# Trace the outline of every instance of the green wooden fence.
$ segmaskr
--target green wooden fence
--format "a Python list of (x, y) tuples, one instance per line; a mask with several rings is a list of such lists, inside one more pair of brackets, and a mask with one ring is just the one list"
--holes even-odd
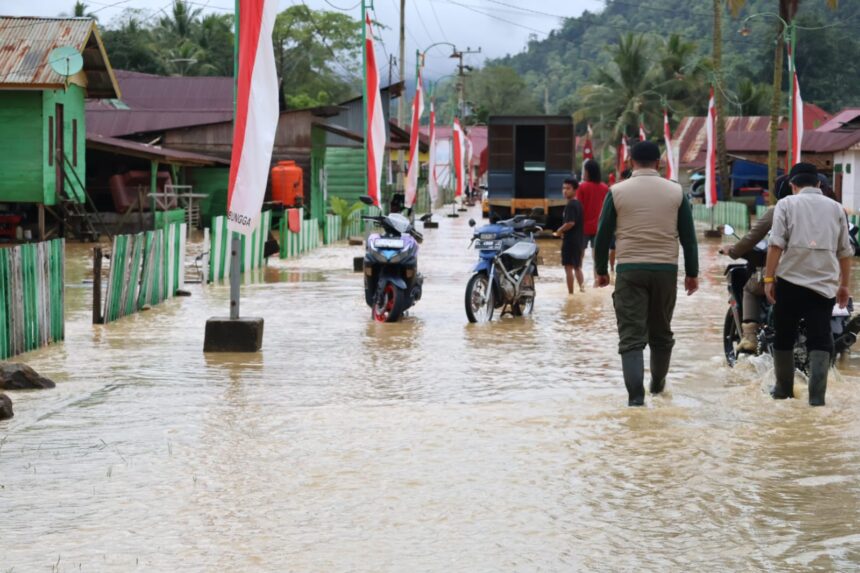
[(747, 231), (749, 228), (749, 211), (747, 206), (742, 203), (720, 201), (713, 208), (709, 208), (701, 204), (696, 204), (692, 206), (694, 220), (707, 224), (717, 226), (728, 224), (740, 231)]
[(130, 235), (118, 235), (114, 237), (110, 260), (111, 264), (104, 303), (103, 322), (108, 323), (137, 312), (147, 305), (155, 305), (175, 295), (176, 291), (184, 287), (186, 223), (171, 223), (164, 228)]
[(299, 209), (288, 209), (287, 211), (299, 211), (298, 215), (301, 222), (299, 231), (295, 233), (289, 230), (288, 223), (289, 213), (285, 212), (284, 216), (281, 220), (279, 231), (280, 239), (280, 259), (293, 258), (303, 253), (319, 247), (322, 243), (320, 235), (320, 223), (315, 219), (304, 219), (304, 208)]
[(0, 249), (0, 359), (5, 359), (64, 339), (64, 239), (55, 240)]
[(328, 214), (327, 213), (323, 236), (323, 241), (325, 245), (329, 245), (341, 240), (354, 236), (361, 236), (369, 229), (373, 228), (373, 223), (362, 220), (362, 215), (374, 216), (382, 214), (382, 210), (374, 206), (365, 207), (360, 211), (353, 213), (348, 223), (344, 228), (343, 222), (339, 216)]
[[(209, 272), (209, 282), (228, 278), (230, 273), (230, 233), (227, 228), (227, 219), (224, 215), (212, 218), (210, 239)], [(263, 267), (265, 259), (264, 255), (265, 245), (271, 231), (272, 215), (271, 211), (262, 211), (258, 225), (250, 237), (246, 236), (241, 236), (240, 272)]]

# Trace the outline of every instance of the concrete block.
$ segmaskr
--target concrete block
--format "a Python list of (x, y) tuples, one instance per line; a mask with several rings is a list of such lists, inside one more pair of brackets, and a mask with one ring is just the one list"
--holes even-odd
[(423, 223), (423, 228), (426, 229), (434, 229), (439, 228), (439, 223), (437, 222), (431, 221), (427, 221)]
[(353, 257), (353, 268), (354, 272), (363, 272), (364, 268), (363, 266), (364, 262), (364, 256), (358, 257)]
[(364, 245), (364, 238), (360, 236), (350, 236), (348, 239), (348, 244), (351, 246), (360, 246)]
[(264, 322), (263, 318), (249, 317), (243, 317), (235, 320), (228, 318), (214, 317), (207, 320), (205, 331), (204, 352), (260, 352), (262, 345)]

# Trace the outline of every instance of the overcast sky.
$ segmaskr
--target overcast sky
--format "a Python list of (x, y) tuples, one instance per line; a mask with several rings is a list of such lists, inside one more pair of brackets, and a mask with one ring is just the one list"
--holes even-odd
[[(532, 33), (543, 39), (553, 29), (560, 26), (559, 16), (577, 16), (585, 10), (599, 11), (605, 3), (600, 0), (406, 0), (406, 34), (407, 70), (414, 69), (414, 54), (416, 49), (424, 49), (434, 42), (445, 41), (455, 43), (460, 50), (482, 48), (482, 54), (469, 56), (467, 63), (479, 64), (487, 57), (497, 57), (522, 51)], [(71, 13), (75, 0), (0, 0), (0, 15), (57, 16), (62, 12)], [(126, 8), (139, 8), (168, 11), (174, 0), (87, 0), (88, 11), (95, 12), (103, 24), (108, 23)], [(381, 33), (386, 49), (378, 56), (381, 66), (386, 53), (398, 55), (399, 0), (374, 0), (376, 19), (389, 27)], [(455, 60), (449, 58), (451, 48), (440, 45), (429, 52), (426, 63), (426, 77), (440, 77), (455, 71)], [(334, 10), (341, 8), (360, 19), (360, 5), (357, 0), (304, 0), (311, 8)], [(191, 4), (212, 12), (221, 13), (232, 11), (233, 0), (194, 0)], [(279, 8), (283, 10), (294, 4), (299, 4), (303, 0), (279, 0)]]

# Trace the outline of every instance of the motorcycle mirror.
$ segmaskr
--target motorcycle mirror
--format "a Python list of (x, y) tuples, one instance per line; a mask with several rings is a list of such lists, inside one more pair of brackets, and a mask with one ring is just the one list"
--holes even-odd
[(371, 197), (367, 195), (359, 196), (359, 200), (363, 203), (367, 205), (372, 206), (374, 205), (374, 201)]
[(470, 219), (468, 222), (468, 223), (470, 227), (474, 227), (476, 224), (475, 220), (474, 219)]
[(735, 230), (731, 225), (727, 224), (725, 224), (723, 228), (723, 234), (727, 236), (731, 236), (735, 234)]

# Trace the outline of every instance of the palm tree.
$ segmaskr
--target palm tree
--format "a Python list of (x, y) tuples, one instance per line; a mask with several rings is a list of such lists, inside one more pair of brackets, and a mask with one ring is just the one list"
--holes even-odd
[(172, 36), (173, 41), (179, 41), (191, 38), (195, 31), (202, 11), (202, 7), (191, 9), (187, 1), (181, 0), (174, 0), (172, 12), (172, 17), (164, 17), (160, 19), (159, 24), (160, 31), (168, 36)]
[[(724, 175), (722, 181), (728, 181), (728, 160), (726, 148), (726, 129), (724, 113), (725, 109), (725, 100), (722, 67), (722, 22), (724, 5), (728, 7), (732, 14), (736, 16), (745, 4), (746, 0), (713, 0), (713, 15), (714, 19), (713, 28), (713, 69), (716, 99), (717, 128), (716, 138), (717, 142), (717, 160), (720, 173)], [(723, 197), (727, 199), (731, 197), (731, 189), (721, 189)]]

